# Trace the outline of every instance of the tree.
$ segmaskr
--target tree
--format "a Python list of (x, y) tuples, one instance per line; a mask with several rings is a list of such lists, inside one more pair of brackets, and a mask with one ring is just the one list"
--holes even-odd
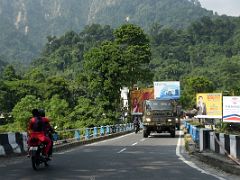
[(184, 106), (187, 107), (191, 107), (195, 104), (196, 100), (196, 94), (199, 93), (209, 93), (213, 92), (213, 84), (208, 78), (204, 77), (188, 77), (182, 81), (183, 89), (182, 96), (181, 100)]
[(58, 95), (54, 95), (50, 100), (45, 101), (45, 105), (46, 115), (50, 118), (51, 122), (51, 124), (55, 126), (56, 124), (60, 129), (65, 128), (70, 128), (75, 126), (71, 123), (73, 122), (66, 117), (68, 117), (69, 109), (69, 105), (67, 101), (63, 99), (61, 99)]
[(71, 100), (71, 92), (70, 92), (68, 83), (63, 77), (53, 76), (54, 77), (49, 77), (46, 81), (45, 94), (45, 98), (47, 99), (51, 99), (54, 95), (58, 95), (59, 97), (68, 101), (69, 103)]
[(106, 114), (107, 117), (111, 119), (116, 118), (117, 115), (114, 112), (118, 111), (120, 100), (119, 96), (120, 92), (120, 88), (125, 85), (133, 87), (132, 86), (139, 81), (145, 82), (148, 81), (151, 74), (149, 68), (149, 64), (151, 56), (149, 44), (149, 41), (143, 31), (138, 27), (134, 25), (128, 24), (122, 26), (114, 32), (115, 38), (115, 42), (110, 42), (108, 41), (103, 43), (98, 47), (92, 49), (84, 55), (84, 71), (87, 76), (88, 82), (88, 87), (90, 95), (90, 98), (96, 102), (95, 106), (98, 106), (98, 112)]
[(122, 71), (124, 72), (123, 76), (124, 84), (131, 87), (139, 81), (145, 82), (149, 82), (152, 78), (152, 76), (151, 72), (149, 68), (149, 64), (151, 59), (151, 52), (149, 43), (150, 43), (148, 38), (147, 37), (147, 36), (141, 28), (135, 25), (131, 24), (125, 24), (119, 28), (114, 31), (115, 39), (116, 44), (118, 45), (121, 51), (122, 55), (120, 66), (121, 68), (122, 66)]
[(18, 130), (25, 131), (26, 131), (27, 127), (27, 125), (29, 121), (32, 116), (31, 111), (32, 113), (32, 109), (37, 108), (35, 109), (43, 108), (43, 102), (39, 99), (34, 96), (30, 95), (27, 95), (27, 96), (21, 99), (14, 107), (12, 111), (12, 114), (15, 120), (15, 122), (18, 126)]
[(14, 68), (12, 65), (8, 65), (4, 68), (3, 75), (3, 79), (6, 80), (11, 81), (19, 79), (19, 76), (17, 76)]

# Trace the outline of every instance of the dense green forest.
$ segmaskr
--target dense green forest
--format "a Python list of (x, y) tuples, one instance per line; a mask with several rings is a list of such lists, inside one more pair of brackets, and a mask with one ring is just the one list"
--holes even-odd
[(6, 62), (15, 63), (15, 67), (25, 66), (30, 64), (33, 58), (38, 57), (42, 49), (47, 42), (46, 36), (56, 36), (58, 37), (71, 30), (78, 32), (82, 31), (86, 25), (97, 23), (103, 25), (109, 25), (113, 28), (117, 28), (126, 22), (126, 18), (128, 17), (129, 22), (138, 25), (148, 32), (153, 23), (159, 22), (165, 27), (173, 27), (179, 29), (185, 28), (192, 22), (204, 16), (214, 17), (213, 12), (202, 8), (198, 0), (130, 0), (46, 0), (10, 0), (0, 0), (0, 56), (4, 56), (3, 60)]
[(114, 29), (107, 25), (103, 26), (95, 24), (85, 27), (80, 33), (69, 31), (60, 37), (48, 36), (48, 41), (39, 58), (35, 59), (28, 71), (23, 74), (18, 74), (12, 65), (6, 65), (1, 73), (0, 94), (1, 103), (0, 108), (3, 113), (11, 113), (7, 120), (14, 123), (6, 126), (1, 126), (0, 131), (17, 130), (24, 130), (32, 108), (37, 107), (46, 109), (47, 115), (51, 118), (53, 123), (61, 128), (68, 128), (117, 123), (121, 114), (120, 89), (123, 86), (133, 87), (134, 83), (141, 87), (151, 86), (153, 81), (174, 80), (180, 80), (182, 92), (181, 101), (185, 109), (195, 104), (195, 92), (223, 92), (230, 95), (240, 95), (240, 18), (223, 16), (213, 20), (209, 17), (204, 17), (181, 30), (177, 30), (173, 28), (167, 28), (159, 24), (154, 24), (147, 35), (140, 27), (129, 23)]

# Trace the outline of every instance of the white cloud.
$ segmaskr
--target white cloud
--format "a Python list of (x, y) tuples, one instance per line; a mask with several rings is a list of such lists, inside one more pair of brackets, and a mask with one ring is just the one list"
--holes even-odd
[(240, 16), (240, 0), (199, 0), (203, 8), (205, 8), (209, 10), (213, 10), (213, 11), (218, 13), (220, 15), (225, 14), (231, 16)]

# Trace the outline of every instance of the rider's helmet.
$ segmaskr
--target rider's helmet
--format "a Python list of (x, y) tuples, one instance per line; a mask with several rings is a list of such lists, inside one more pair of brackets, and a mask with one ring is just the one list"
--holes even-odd
[(45, 110), (43, 109), (39, 109), (38, 111), (40, 116), (43, 117), (45, 117)]
[(39, 116), (39, 112), (38, 109), (34, 109), (32, 110), (32, 114), (34, 117), (38, 117)]

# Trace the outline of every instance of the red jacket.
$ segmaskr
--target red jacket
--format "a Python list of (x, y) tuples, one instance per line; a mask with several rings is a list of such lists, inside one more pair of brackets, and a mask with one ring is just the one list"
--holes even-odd
[(49, 123), (49, 122), (48, 118), (42, 117), (32, 117), (29, 122), (28, 129), (29, 134), (33, 132), (44, 133), (45, 135), (47, 128), (51, 127)]

